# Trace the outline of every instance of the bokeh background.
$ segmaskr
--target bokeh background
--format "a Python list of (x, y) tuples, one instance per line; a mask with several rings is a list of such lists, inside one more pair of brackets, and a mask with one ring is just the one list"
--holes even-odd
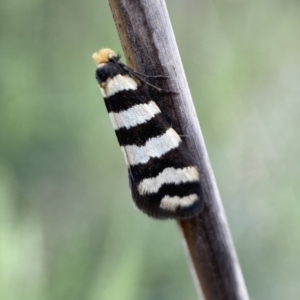
[[(0, 19), (0, 280), (1, 300), (54, 300), (67, 299), (90, 300), (102, 299), (143, 300), (162, 299), (167, 300), (196, 299), (196, 294), (182, 246), (180, 234), (175, 222), (151, 220), (134, 209), (128, 187), (125, 164), (94, 78), (95, 67), (90, 55), (104, 45), (121, 52), (118, 36), (106, 1), (1, 0)], [(169, 0), (167, 4), (206, 143), (251, 299), (300, 299), (300, 204), (299, 156), (300, 100), (300, 1), (282, 0), (219, 0), (215, 1)]]

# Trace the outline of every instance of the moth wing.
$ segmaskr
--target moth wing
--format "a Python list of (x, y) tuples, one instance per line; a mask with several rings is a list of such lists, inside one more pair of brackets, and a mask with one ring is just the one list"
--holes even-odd
[(190, 155), (180, 137), (167, 121), (154, 101), (138, 86), (136, 89), (123, 90), (105, 99), (105, 102), (128, 168), (130, 185), (133, 199), (137, 207), (145, 213), (152, 217), (159, 218), (189, 218), (196, 215), (201, 211), (203, 204), (201, 200), (201, 193), (199, 181), (199, 173), (196, 167), (194, 166)]

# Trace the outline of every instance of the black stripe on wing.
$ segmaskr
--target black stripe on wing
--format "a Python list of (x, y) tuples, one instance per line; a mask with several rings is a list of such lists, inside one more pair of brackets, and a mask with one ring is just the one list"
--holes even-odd
[[(203, 207), (203, 202), (199, 199), (201, 199), (201, 190), (199, 182), (195, 182), (183, 183), (177, 185), (175, 184), (166, 184), (162, 186), (158, 192), (148, 195), (141, 196), (138, 192), (136, 183), (134, 181), (130, 180), (132, 195), (135, 203), (138, 208), (148, 215), (153, 217), (162, 219), (169, 218), (188, 218), (194, 216), (201, 211)], [(182, 204), (182, 206), (178, 205), (178, 207), (174, 210), (161, 208), (160, 206), (162, 199), (166, 196), (175, 197), (177, 196), (182, 198), (193, 194), (196, 194), (199, 198), (189, 205)]]
[(124, 111), (136, 105), (140, 104), (149, 103), (151, 100), (149, 96), (140, 88), (139, 87), (135, 90), (123, 90), (109, 97), (105, 98), (104, 98), (108, 112), (114, 112), (116, 113)]
[(180, 144), (177, 148), (173, 149), (166, 153), (162, 156), (158, 158), (151, 158), (147, 163), (143, 164), (139, 164), (134, 166), (130, 166), (129, 171), (131, 175), (137, 183), (141, 181), (141, 180), (146, 178), (155, 177), (166, 168), (171, 167), (175, 168), (175, 169), (188, 167), (193, 165), (186, 148), (184, 144), (180, 142)]
[(123, 127), (115, 131), (118, 139), (121, 146), (130, 145), (143, 146), (149, 139), (160, 136), (166, 132), (171, 126), (165, 121), (165, 119), (161, 113), (155, 115), (152, 119), (148, 120), (141, 124), (135, 126), (128, 129)]

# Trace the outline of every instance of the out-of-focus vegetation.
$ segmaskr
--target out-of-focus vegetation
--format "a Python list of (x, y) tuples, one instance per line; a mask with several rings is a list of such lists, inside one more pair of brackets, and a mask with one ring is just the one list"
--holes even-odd
[[(0, 12), (0, 212), (0, 288), (2, 300), (73, 300), (120, 299), (124, 300), (145, 299), (197, 299), (175, 222), (153, 221), (134, 209), (129, 192), (125, 165), (94, 78), (94, 65), (90, 55), (104, 45), (121, 51), (117, 34), (106, 1), (2, 0)], [(300, 7), (298, 1), (270, 0), (238, 1), (167, 1), (176, 37), (210, 156), (222, 197), (251, 299), (298, 299), (300, 292), (300, 203), (299, 157), (300, 93)]]

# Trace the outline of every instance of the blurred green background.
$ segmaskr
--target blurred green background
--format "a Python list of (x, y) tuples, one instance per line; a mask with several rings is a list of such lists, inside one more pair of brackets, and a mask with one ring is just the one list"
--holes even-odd
[[(182, 246), (180, 234), (175, 222), (162, 222), (149, 219), (134, 209), (129, 191), (125, 164), (94, 78), (95, 66), (91, 58), (92, 53), (102, 47), (109, 47), (121, 52), (118, 36), (106, 1), (1, 0), (0, 11), (0, 270), (1, 300), (45, 300), (76, 299), (167, 300), (196, 299), (196, 295)], [(192, 1), (168, 0), (167, 4), (213, 168), (215, 173), (251, 299), (300, 299), (300, 204), (299, 156), (300, 96), (300, 1), (259, 0)]]

